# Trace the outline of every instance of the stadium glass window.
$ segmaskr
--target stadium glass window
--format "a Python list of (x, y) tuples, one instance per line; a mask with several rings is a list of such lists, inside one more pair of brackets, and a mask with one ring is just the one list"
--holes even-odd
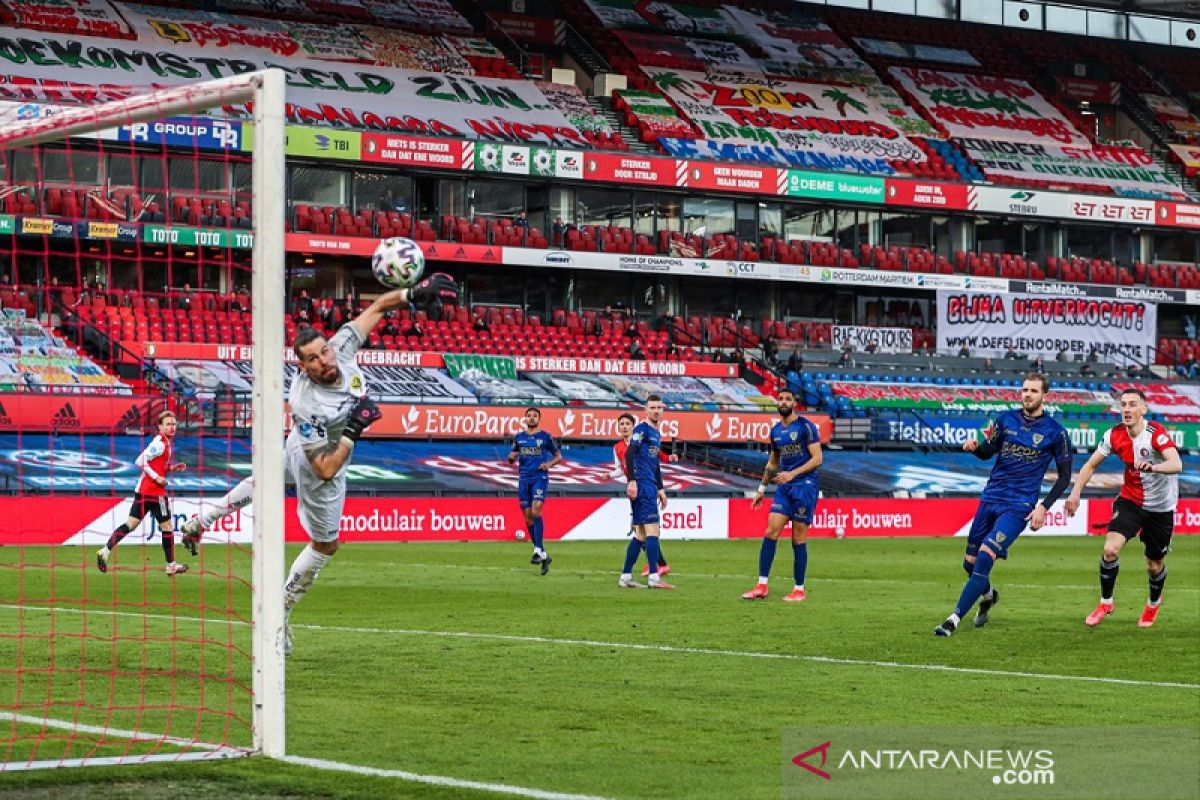
[(656, 276), (633, 275), (633, 309), (641, 319), (649, 321), (666, 312), (668, 308), (668, 288)]
[(560, 218), (566, 223), (574, 223), (576, 205), (574, 189), (556, 188), (551, 188), (548, 195), (548, 208), (547, 215), (549, 219)]
[(530, 231), (538, 231), (544, 235), (548, 235), (548, 226), (554, 217), (549, 215), (549, 190), (544, 186), (527, 186), (525, 192), (525, 208)]
[(104, 185), (110, 190), (117, 188), (135, 187), (136, 159), (132, 154), (111, 154), (104, 159), (105, 170)]
[(776, 203), (760, 203), (758, 209), (758, 221), (760, 238), (764, 236), (779, 237), (783, 231), (783, 209), (781, 205)]
[(29, 185), (44, 184), (64, 184), (99, 185), (99, 161), (94, 154), (82, 152), (69, 152), (61, 150), (23, 150), (12, 153), (11, 170), (12, 183)]
[(697, 277), (688, 279), (685, 292), (682, 297), (682, 312), (685, 317), (696, 315), (708, 315), (733, 316), (739, 308), (740, 288), (736, 284), (731, 292), (730, 283), (727, 279)]
[(1057, 254), (1056, 244), (1058, 233), (1055, 225), (1039, 223), (1025, 223), (1023, 227), (1023, 250), (1025, 257), (1044, 265), (1047, 258)]
[(251, 203), (253, 199), (252, 166), (251, 162), (235, 162), (231, 164), (230, 171), (234, 203)]
[(833, 241), (835, 229), (835, 212), (833, 208), (793, 204), (784, 205), (784, 232), (786, 240), (808, 240)]
[(568, 281), (566, 302), (569, 308), (579, 309), (602, 310), (607, 307), (624, 309), (628, 307), (631, 293), (630, 276), (607, 275), (597, 276), (579, 274)]
[(656, 212), (656, 231), (682, 232), (682, 197), (678, 195), (659, 193), (657, 197)]
[(792, 318), (832, 320), (834, 315), (834, 295), (827, 290), (814, 290), (814, 287), (806, 285), (782, 284), (780, 288), (780, 306), (782, 318)]
[(1002, 220), (979, 219), (974, 226), (975, 242), (975, 249), (979, 252), (1008, 253), (1023, 253), (1023, 229), (1021, 223)]
[(840, 247), (850, 250), (857, 250), (859, 244), (880, 242), (881, 222), (881, 213), (861, 210), (843, 210), (838, 211), (836, 216), (837, 242)]
[(348, 191), (349, 175), (343, 171), (311, 166), (294, 166), (289, 173), (289, 197), (291, 202), (322, 206), (341, 207), (348, 206)]
[(1105, 227), (1078, 225), (1071, 225), (1066, 227), (1067, 251), (1068, 256), (1077, 256), (1083, 258), (1111, 259), (1113, 255), (1113, 244), (1111, 230)]
[(685, 227), (684, 232), (689, 234), (703, 231), (703, 235), (725, 234), (736, 233), (734, 201), (712, 198), (688, 198), (684, 199), (683, 215)]
[(651, 237), (655, 236), (655, 197), (653, 193), (645, 192), (634, 192), (633, 229), (635, 233)]
[(472, 180), (467, 183), (468, 216), (472, 219), (480, 217), (490, 220), (514, 219), (525, 207), (525, 200), (523, 186), (509, 181), (495, 180)]
[(953, 240), (951, 218), (942, 216), (932, 216), (930, 220), (930, 249), (937, 254), (952, 259), (955, 248)]
[(436, 209), (422, 210), (421, 218), (435, 214), (462, 217), (468, 217), (468, 194), (466, 182), (460, 179), (439, 179), (436, 186)]
[(880, 245), (887, 246), (894, 245), (916, 247), (930, 247), (930, 219), (926, 215), (882, 213), (881, 218), (881, 226), (882, 236), (877, 240)]
[(513, 270), (506, 270), (499, 272), (493, 271), (489, 272), (469, 274), (463, 280), (470, 303), (475, 304), (525, 307), (526, 294), (525, 289), (526, 277), (523, 271)]
[(353, 205), (356, 211), (376, 210), (385, 211), (410, 212), (412, 205), (413, 182), (412, 178), (389, 173), (355, 171), (352, 176), (353, 184)]
[(161, 198), (166, 196), (168, 184), (166, 170), (166, 162), (159, 158), (148, 157), (139, 159), (137, 164), (140, 190), (143, 195), (155, 194)]
[(195, 195), (223, 195), (228, 197), (230, 192), (230, 182), (229, 167), (225, 161), (181, 159), (168, 160), (168, 174), (169, 186), (173, 194)]
[(1154, 233), (1152, 241), (1151, 257), (1152, 261), (1168, 261), (1200, 263), (1200, 237), (1183, 233)]
[(590, 225), (631, 227), (632, 203), (632, 196), (629, 191), (588, 188), (578, 188), (576, 193), (577, 221), (579, 225)]

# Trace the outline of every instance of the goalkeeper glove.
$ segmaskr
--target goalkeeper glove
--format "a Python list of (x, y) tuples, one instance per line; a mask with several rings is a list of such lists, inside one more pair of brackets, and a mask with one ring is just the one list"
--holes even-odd
[(440, 305), (444, 303), (458, 303), (459, 289), (452, 276), (439, 272), (429, 276), (408, 290), (408, 297), (411, 302), (418, 305)]
[(377, 404), (368, 397), (364, 396), (359, 399), (346, 422), (341, 437), (348, 439), (352, 445), (357, 442), (364, 430), (382, 417), (382, 413)]

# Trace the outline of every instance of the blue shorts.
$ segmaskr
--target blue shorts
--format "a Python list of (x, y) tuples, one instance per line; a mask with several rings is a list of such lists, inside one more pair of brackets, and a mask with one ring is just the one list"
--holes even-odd
[(518, 499), (521, 509), (529, 508), (535, 502), (544, 502), (549, 484), (549, 474), (545, 472), (533, 478), (520, 478), (518, 484)]
[(636, 499), (631, 500), (632, 521), (633, 525), (660, 524), (660, 517), (657, 496), (658, 487), (655, 483), (638, 481), (637, 486), (638, 494)]
[(968, 535), (966, 555), (976, 555), (981, 545), (986, 543), (1000, 558), (1006, 558), (1008, 550), (1028, 525), (1026, 518), (1031, 509), (1023, 505), (989, 503), (981, 501)]
[(815, 482), (807, 481), (794, 481), (776, 487), (770, 510), (770, 514), (780, 514), (786, 516), (789, 520), (805, 524), (811, 524), (813, 520), (815, 509), (818, 499), (818, 487)]

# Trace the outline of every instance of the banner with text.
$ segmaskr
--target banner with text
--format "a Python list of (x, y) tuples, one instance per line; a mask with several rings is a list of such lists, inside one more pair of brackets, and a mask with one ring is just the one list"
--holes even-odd
[(808, 153), (818, 167), (833, 170), (887, 175), (895, 172), (887, 162), (896, 159), (924, 162), (926, 155), (895, 126), (886, 110), (861, 87), (775, 79), (717, 80), (699, 72), (642, 67), (657, 86), (712, 142), (739, 145), (761, 145)]
[(889, 353), (913, 353), (913, 333), (911, 328), (851, 326), (835, 325), (832, 330), (832, 349), (840, 350), (847, 345), (856, 351), (867, 351), (870, 346), (874, 346), (872, 352)]
[[(404, 438), (432, 438), (498, 440), (509, 438), (524, 429), (524, 408), (516, 406), (458, 406), (416, 404), (383, 406), (383, 419), (370, 426), (370, 435)], [(764, 442), (779, 416), (775, 413), (751, 411), (719, 412), (669, 411), (659, 427), (665, 440), (704, 441), (739, 444)], [(617, 419), (626, 409), (567, 408), (554, 406), (542, 408), (541, 426), (555, 438), (615, 441)], [(805, 414), (820, 429), (823, 442), (828, 442), (832, 434), (832, 423), (827, 415)]]
[(1002, 141), (962, 137), (957, 140), (987, 175), (1026, 180), (1053, 181), (1058, 178), (1075, 183), (1091, 184), (1100, 187), (1117, 187), (1139, 192), (1153, 191), (1161, 195), (1179, 199), (1187, 199), (1179, 190), (1177, 183), (1158, 166), (1147, 152), (1138, 147), (1062, 146), (1045, 143)]
[(1157, 304), (1145, 301), (1097, 300), (1084, 297), (1064, 297), (1051, 295), (967, 293), (939, 290), (937, 294), (938, 352), (955, 354), (965, 345), (974, 356), (1004, 356), (1010, 349), (1030, 357), (1041, 355), (1050, 359), (1065, 350), (1071, 358), (1097, 350), (1102, 361), (1122, 365), (1144, 365), (1152, 362), (1157, 318)]
[(1089, 140), (1078, 130), (1027, 81), (910, 67), (892, 66), (889, 73), (955, 137), (964, 136), (1006, 140), (1033, 141), (1049, 139), (1061, 144), (1089, 147)]
[[(287, 74), (288, 93), (287, 120), (292, 123), (444, 135), (494, 141), (535, 142), (589, 146), (586, 139), (532, 82), (428, 73), (383, 66), (348, 64), (295, 57), (280, 59), (251, 50), (237, 50), (220, 59), (193, 45), (179, 44), (167, 51), (122, 42), (97, 40), (86, 47), (67, 36), (0, 27), (0, 100), (92, 103), (120, 99), (153, 86), (173, 86), (277, 66)], [(249, 108), (241, 105), (227, 107), (238, 116), (250, 116)]]
[[(971, 386), (901, 385), (889, 382), (854, 382), (839, 381), (830, 383), (833, 393), (838, 396), (845, 397), (855, 406), (872, 409), (890, 409), (944, 411), (959, 413), (995, 414), (1013, 408), (1020, 403), (1019, 390), (1005, 387)], [(1115, 403), (1110, 393), (1103, 391), (1055, 389), (1045, 404), (1049, 413), (1106, 414), (1113, 412)]]
[[(872, 418), (871, 438), (877, 441), (910, 443), (924, 445), (959, 447), (967, 441), (980, 438), (979, 433), (992, 423), (994, 416), (945, 416), (937, 414), (898, 411), (894, 414), (881, 415)], [(1069, 435), (1073, 447), (1092, 450), (1099, 444), (1105, 432), (1119, 421), (1115, 413), (1109, 421), (1080, 421), (1076, 419), (1059, 419)], [(1169, 431), (1178, 449), (1194, 452), (1200, 447), (1200, 424), (1167, 422), (1163, 422)]]
[[(455, 541), (474, 540), (511, 541), (527, 530), (516, 497), (488, 498), (384, 496), (347, 498), (338, 532), (348, 542)], [(820, 500), (808, 535), (815, 537), (965, 537), (979, 504), (975, 499), (829, 498)], [(128, 512), (128, 499), (63, 495), (0, 498), (0, 515), (13, 523), (0, 529), (0, 545), (66, 544), (95, 547), (103, 543)], [(752, 509), (749, 499), (671, 497), (662, 515), (662, 535), (669, 539), (759, 538), (766, 523), (768, 508)], [(629, 503), (623, 498), (601, 496), (557, 498), (545, 508), (546, 537), (553, 540), (620, 540), (628, 529)], [(1050, 510), (1043, 530), (1025, 536), (1082, 536), (1104, 531), (1113, 509), (1108, 500), (1084, 500), (1076, 516), (1067, 518), (1061, 501)], [(208, 546), (252, 542), (253, 508), (247, 508), (220, 521), (205, 537)], [(1182, 535), (1200, 534), (1200, 499), (1181, 499), (1174, 516), (1174, 533)], [(210, 499), (185, 495), (172, 499), (176, 526), (202, 511)], [(294, 497), (285, 500), (285, 539), (289, 542), (306, 542), (308, 537), (298, 521)], [(156, 521), (148, 517), (144, 536), (129, 537), (125, 546), (157, 546), (161, 540)]]

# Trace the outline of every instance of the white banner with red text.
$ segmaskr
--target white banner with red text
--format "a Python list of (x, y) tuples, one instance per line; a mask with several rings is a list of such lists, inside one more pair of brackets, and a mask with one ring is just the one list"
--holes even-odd
[[(514, 541), (526, 528), (516, 498), (351, 497), (346, 501), (339, 533), (346, 543), (422, 541)], [(979, 503), (974, 499), (832, 498), (820, 500), (810, 532), (812, 537), (961, 537), (966, 535)], [(100, 546), (127, 515), (129, 499), (59, 496), (0, 497), (0, 516), (11, 522), (0, 530), (0, 545), (80, 545), (86, 548)], [(755, 510), (747, 499), (672, 497), (662, 515), (663, 538), (678, 540), (756, 538), (764, 533), (768, 515), (768, 503)], [(630, 507), (625, 497), (550, 498), (543, 512), (547, 540), (623, 540), (629, 529)], [(1046, 527), (1035, 533), (1028, 530), (1023, 536), (1067, 536), (1104, 535), (1113, 508), (1109, 500), (1085, 500), (1075, 517), (1067, 517), (1061, 500), (1048, 513)], [(253, 523), (253, 507), (241, 510), (217, 523), (205, 536), (205, 543), (250, 543)], [(1200, 499), (1182, 499), (1175, 513), (1175, 534), (1200, 534)], [(177, 497), (171, 501), (176, 529), (217, 498)], [(299, 543), (308, 539), (296, 515), (296, 499), (286, 501), (286, 541)], [(161, 535), (153, 518), (147, 518), (142, 531), (126, 539), (123, 546), (158, 543)], [(90, 558), (91, 551), (85, 549), (80, 558)]]
[(937, 292), (938, 352), (954, 355), (965, 346), (973, 356), (1004, 356), (1011, 350), (1030, 359), (1040, 355), (1049, 361), (1065, 350), (1070, 360), (1097, 350), (1102, 361), (1122, 365), (1145, 365), (1151, 361), (1157, 320), (1157, 304), (1143, 300), (1095, 299), (1073, 295), (1069, 284), (1047, 295), (1031, 294), (968, 293), (943, 290)]

